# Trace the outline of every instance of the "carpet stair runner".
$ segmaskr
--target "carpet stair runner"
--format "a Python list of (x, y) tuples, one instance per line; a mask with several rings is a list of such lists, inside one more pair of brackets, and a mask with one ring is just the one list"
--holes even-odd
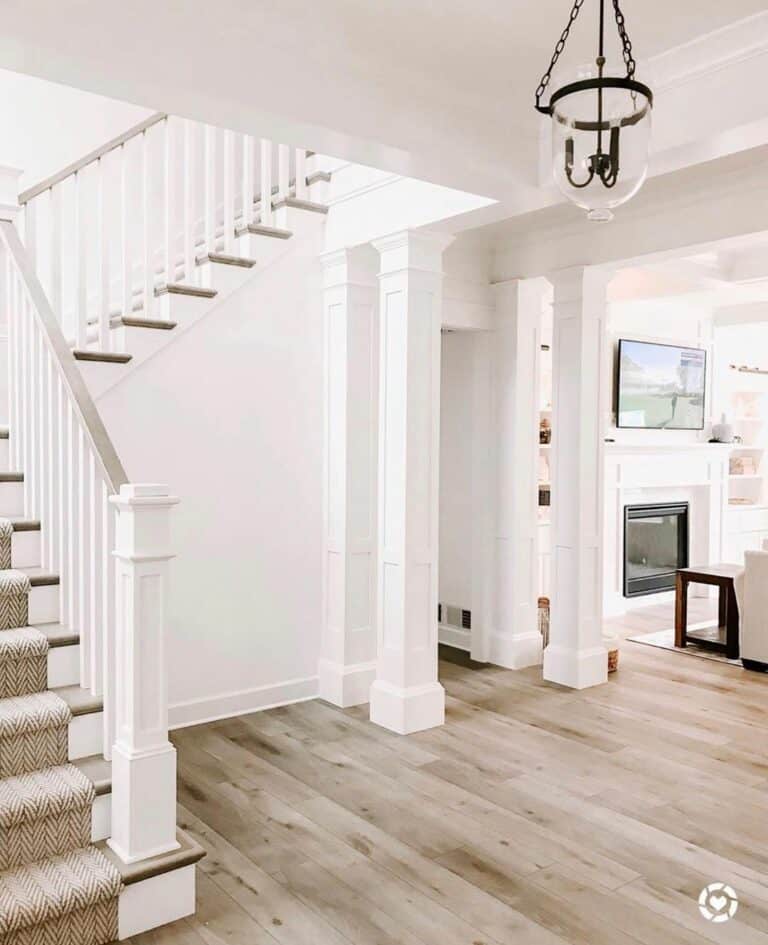
[(120, 875), (113, 865), (90, 843), (94, 786), (84, 774), (68, 762), (68, 729), (72, 716), (69, 706), (56, 694), (47, 690), (48, 640), (42, 632), (27, 625), (30, 584), (26, 574), (11, 568), (12, 522), (0, 518), (0, 945), (104, 945), (117, 939)]

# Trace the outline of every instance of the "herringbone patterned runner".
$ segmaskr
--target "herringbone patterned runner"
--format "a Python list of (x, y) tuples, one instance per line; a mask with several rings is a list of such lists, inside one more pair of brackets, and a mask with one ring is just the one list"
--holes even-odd
[(48, 641), (44, 634), (32, 627), (24, 627), (0, 632), (0, 699), (42, 692), (47, 688), (47, 673)]
[(28, 625), (28, 599), (30, 591), (30, 581), (26, 574), (17, 570), (11, 569), (9, 570), (0, 570), (0, 630), (23, 627)]
[(7, 777), (66, 763), (68, 754), (68, 726), (71, 719), (71, 713), (66, 703), (51, 691), (0, 700), (0, 777)]
[(0, 781), (0, 870), (5, 870), (87, 846), (91, 835), (91, 810), (95, 795), (93, 784), (81, 771), (72, 765), (63, 765)]
[(6, 570), (12, 568), (11, 557), (13, 527), (11, 521), (0, 517), (0, 570)]
[(100, 852), (92, 846), (52, 858), (0, 874), (0, 945), (103, 945), (117, 938), (117, 901), (121, 880), (118, 872)]

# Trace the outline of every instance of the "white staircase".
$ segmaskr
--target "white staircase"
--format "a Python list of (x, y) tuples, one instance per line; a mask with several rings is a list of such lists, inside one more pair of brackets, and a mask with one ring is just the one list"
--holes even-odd
[[(8, 552), (0, 564), (0, 817), (13, 820), (19, 854), (0, 860), (0, 935), (67, 945), (104, 945), (179, 918), (194, 910), (194, 864), (205, 853), (175, 828), (175, 751), (168, 739), (164, 633), (170, 511), (176, 501), (163, 485), (130, 483), (96, 408), (95, 400), (205, 316), (215, 317), (215, 306), (291, 248), (292, 237), (322, 225), (328, 176), (316, 155), (159, 114), (20, 197), (24, 224), (9, 210), (1, 221), (0, 327), (7, 325), (8, 379), (7, 427), (0, 428), (0, 549)], [(4, 763), (12, 749), (27, 760)]]

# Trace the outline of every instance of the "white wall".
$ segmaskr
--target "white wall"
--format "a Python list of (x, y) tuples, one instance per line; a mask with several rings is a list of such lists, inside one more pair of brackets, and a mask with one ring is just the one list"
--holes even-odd
[(174, 513), (174, 542), (179, 554), (172, 567), (170, 610), (170, 697), (172, 726), (315, 695), (320, 626), (322, 325), (316, 237), (295, 242), (289, 253), (261, 272), (102, 398), (98, 406), (131, 479), (167, 482), (182, 501)]
[(56, 172), (150, 115), (152, 110), (18, 73), (0, 69), (0, 126), (5, 130), (0, 139), (0, 164), (22, 169), (21, 189), (25, 189)]

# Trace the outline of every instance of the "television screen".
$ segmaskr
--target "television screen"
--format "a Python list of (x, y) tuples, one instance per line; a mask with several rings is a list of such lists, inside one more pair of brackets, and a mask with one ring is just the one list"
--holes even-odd
[(623, 428), (671, 429), (680, 430), (701, 430), (704, 426), (706, 351), (699, 349), (621, 339), (619, 347), (617, 426)]

